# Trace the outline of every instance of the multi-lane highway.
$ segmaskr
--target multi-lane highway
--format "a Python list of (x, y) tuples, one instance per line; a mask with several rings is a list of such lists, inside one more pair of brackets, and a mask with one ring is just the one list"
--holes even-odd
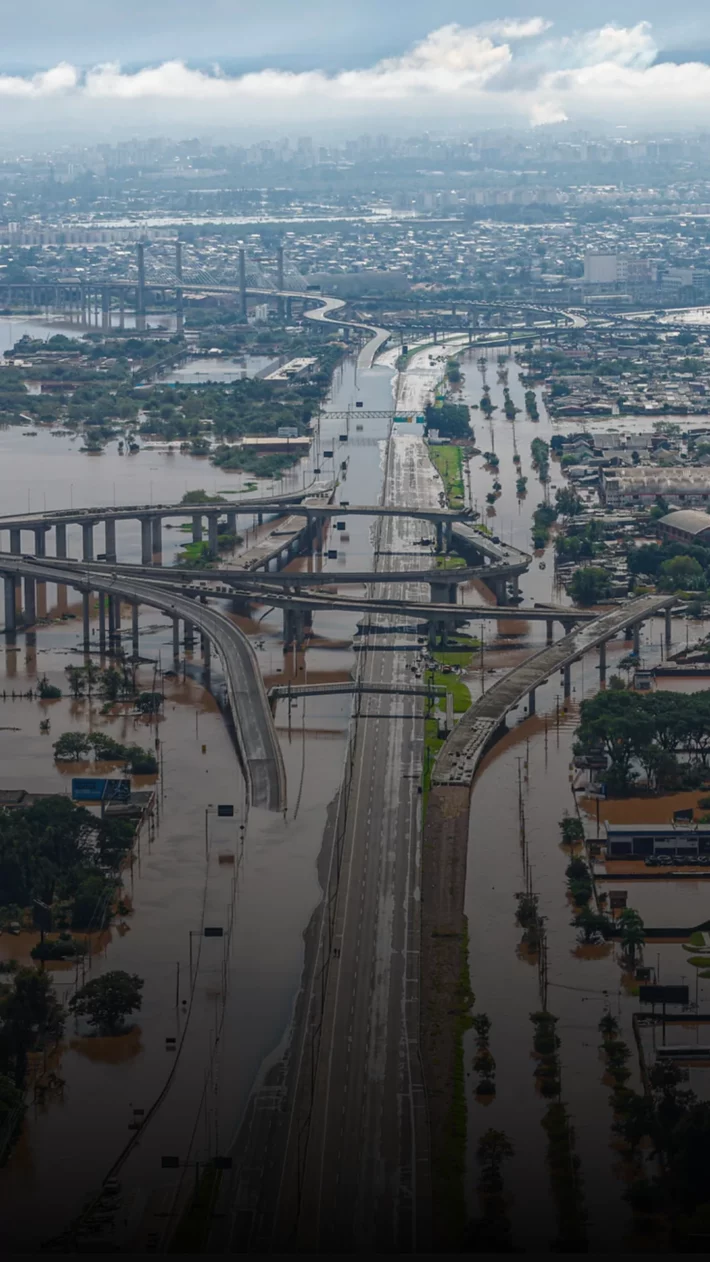
[[(305, 1161), (302, 1169), (295, 1238), (300, 1251), (405, 1252), (426, 1244), (428, 1212), (428, 1133), (424, 1092), (418, 1054), (420, 795), (423, 736), (423, 704), (421, 698), (383, 693), (363, 696), (346, 822), (333, 940)], [(421, 439), (407, 435), (391, 439), (386, 480), (386, 502), (436, 503), (440, 486)], [(368, 685), (410, 684), (412, 655), (382, 651), (390, 638), (380, 633), (361, 657), (361, 680)], [(401, 554), (403, 567), (416, 568), (416, 526), (405, 520), (388, 518), (381, 523), (381, 550)], [(294, 1198), (283, 1196), (277, 1235), (291, 1239)], [(294, 1143), (286, 1167), (287, 1182), (294, 1188)], [(405, 589), (408, 598), (422, 598), (419, 585), (411, 580)], [(304, 1061), (301, 1074), (307, 1078), (312, 1067)], [(386, 628), (385, 615), (373, 619)]]

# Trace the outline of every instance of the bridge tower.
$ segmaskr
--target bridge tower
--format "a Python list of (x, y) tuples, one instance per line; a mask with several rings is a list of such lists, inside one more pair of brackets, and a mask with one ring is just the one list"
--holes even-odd
[[(281, 243), (277, 248), (277, 289), (282, 292), (284, 288), (284, 249)], [(285, 317), (285, 307), (284, 300), (281, 296), (278, 300), (278, 311), (279, 319), (283, 321)]]
[(242, 244), (239, 248), (239, 280), (240, 302), (240, 313), (243, 318), (247, 317), (246, 271), (246, 264), (245, 249)]
[(178, 239), (175, 246), (175, 266), (176, 276), (178, 283), (176, 287), (176, 330), (178, 334), (182, 335), (184, 327), (183, 291), (181, 283), (183, 278), (182, 259), (182, 242)]
[(137, 244), (137, 257), (138, 279), (136, 293), (136, 330), (145, 331), (146, 300), (145, 287), (145, 269), (144, 246), (142, 242)]

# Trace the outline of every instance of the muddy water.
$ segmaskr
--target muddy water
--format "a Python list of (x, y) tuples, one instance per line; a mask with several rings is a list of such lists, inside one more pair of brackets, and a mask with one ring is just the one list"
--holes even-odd
[[(64, 1094), (30, 1110), (23, 1134), (0, 1178), (3, 1244), (26, 1251), (66, 1226), (130, 1139), (134, 1109), (147, 1109), (165, 1084), (176, 1054), (166, 1050), (166, 1037), (184, 1038), (169, 1096), (120, 1172), (130, 1209), (125, 1243), (143, 1247), (149, 1230), (162, 1231), (182, 1181), (159, 1164), (166, 1152), (194, 1162), (230, 1146), (261, 1066), (283, 1045), (303, 967), (303, 932), (320, 896), (315, 868), (329, 803), (339, 787), (350, 697), (318, 697), (276, 709), (290, 792), (285, 817), (244, 809), (244, 785), (232, 744), (214, 697), (220, 694), (219, 662), (212, 671), (211, 693), (203, 689), (199, 652), (187, 658), (184, 678), (166, 681), (167, 712), (159, 725), (163, 764), (159, 790), (159, 819), (153, 841), (144, 836), (126, 882), (133, 913), (95, 945), (90, 972), (116, 967), (138, 972), (146, 981), (137, 1031), (121, 1040), (87, 1040), (69, 1021), (56, 1066), (65, 1083)], [(99, 458), (85, 457), (69, 439), (42, 431), (33, 439), (14, 429), (1, 431), (3, 511), (25, 511), (28, 485), (31, 507), (176, 501), (188, 488), (233, 489), (243, 481), (193, 458), (145, 452), (130, 460), (111, 447)], [(0, 709), (0, 786), (62, 792), (81, 767), (56, 768), (50, 744), (62, 731), (100, 726), (118, 738), (149, 744), (156, 734), (123, 715), (111, 720), (99, 714), (100, 703), (61, 701), (49, 705), (7, 697)], [(0, 691), (23, 693), (43, 675), (65, 687), (64, 668), (83, 659), (79, 650), (80, 604), (75, 593), (49, 585), (38, 596), (51, 621), (0, 646)], [(280, 615), (259, 611), (236, 621), (253, 637), (267, 681), (343, 679), (355, 663), (350, 644), (358, 615), (319, 616), (314, 646), (305, 654), (283, 656)], [(325, 420), (310, 465), (290, 478), (297, 485), (311, 476), (317, 459), (325, 476), (338, 458), (349, 459), (342, 498), (378, 502), (387, 421), (363, 423), (352, 449), (326, 459), (323, 450), (336, 450), (345, 423)], [(331, 406), (344, 408), (358, 397), (372, 410), (391, 406), (391, 370), (377, 368), (361, 374), (348, 362), (335, 375)], [(141, 613), (141, 685), (152, 687), (155, 669), (172, 667), (172, 627), (154, 610)], [(372, 564), (372, 521), (354, 518), (335, 559), (313, 558), (307, 564), (365, 568)], [(190, 930), (233, 923), (229, 941), (193, 941), (195, 991), (187, 1020), (182, 1001), (189, 998)], [(117, 530), (119, 557), (139, 560), (138, 532), (128, 522)], [(205, 811), (218, 802), (235, 803), (234, 821), (209, 816), (209, 859), (205, 853)], [(26, 958), (32, 938), (0, 938), (2, 954)], [(55, 969), (59, 993), (67, 997), (79, 981), (74, 968)], [(185, 536), (165, 529), (163, 560), (173, 560)], [(46, 712), (52, 721), (50, 736), (39, 734), (39, 722)], [(79, 536), (70, 530), (69, 553), (79, 556)], [(95, 610), (91, 637), (98, 636)]]
[[(603, 1084), (597, 1024), (607, 1006), (621, 1022), (622, 1037), (635, 1049), (631, 1018), (638, 1007), (615, 945), (584, 949), (577, 943), (564, 872), (570, 857), (559, 843), (559, 818), (575, 809), (571, 783), (571, 753), (579, 699), (597, 690), (592, 656), (573, 667), (573, 700), (565, 714), (558, 678), (551, 679), (538, 699), (537, 716), (526, 721), (523, 708), (511, 718), (511, 729), (485, 759), (473, 790), (465, 905), (469, 923), (471, 984), (476, 997), (475, 1011), (486, 1012), (493, 1022), (489, 1044), (497, 1065), (495, 1100), (483, 1107), (474, 1096), (477, 1075), (471, 1070), (475, 1049), (473, 1032), (466, 1037), (466, 1079), (469, 1104), (468, 1188), (472, 1214), (478, 1212), (476, 1142), (488, 1127), (503, 1129), (515, 1147), (515, 1156), (506, 1166), (506, 1184), (515, 1245), (527, 1253), (547, 1250), (556, 1234), (557, 1220), (546, 1162), (546, 1136), (540, 1124), (547, 1105), (535, 1089), (530, 1014), (541, 1006), (537, 967), (521, 950), (522, 930), (515, 924), (516, 894), (524, 888), (518, 788), (522, 799), (533, 884), (547, 928), (549, 972), (548, 1008), (559, 1018), (562, 1095), (573, 1123), (589, 1223), (589, 1250), (614, 1253), (631, 1240), (634, 1222), (622, 1195), (628, 1173), (613, 1146), (610, 1086)], [(629, 905), (637, 907), (648, 926), (695, 925), (706, 919), (709, 893), (700, 881), (654, 883), (628, 882)], [(665, 982), (697, 984), (695, 974), (679, 942), (648, 940), (644, 956)], [(600, 820), (669, 820), (680, 797), (600, 803)], [(644, 656), (650, 661), (659, 659), (659, 622), (646, 626)], [(609, 646), (611, 671), (626, 650), (620, 639)], [(587, 836), (596, 835), (596, 804), (588, 803)], [(701, 1009), (710, 997), (706, 982), (697, 982)], [(633, 1085), (638, 1085), (637, 1060), (632, 1057)]]

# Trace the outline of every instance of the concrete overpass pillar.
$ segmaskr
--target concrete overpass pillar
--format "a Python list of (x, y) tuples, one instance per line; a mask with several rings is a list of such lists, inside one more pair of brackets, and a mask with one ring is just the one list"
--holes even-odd
[(55, 554), (57, 558), (66, 558), (67, 554), (67, 530), (66, 523), (58, 523), (55, 528)]
[(564, 667), (563, 678), (564, 676), (564, 699), (568, 700), (571, 694), (571, 668), (569, 664)]
[(24, 582), (24, 621), (26, 626), (32, 626), (36, 624), (36, 586), (35, 579), (25, 575)]
[(106, 518), (104, 523), (105, 535), (105, 554), (107, 562), (115, 563), (117, 559), (116, 542), (116, 522), (114, 518)]
[(436, 581), (430, 581), (429, 585), (430, 589), (430, 602), (434, 604), (441, 604), (448, 603), (449, 596), (448, 594), (449, 584)]
[(607, 665), (606, 656), (606, 642), (603, 642), (599, 647), (599, 669), (600, 683), (605, 682), (606, 678)]
[(202, 515), (197, 513), (192, 516), (192, 539), (194, 543), (201, 542), (203, 537)]
[(518, 600), (519, 594), (519, 577), (516, 573), (511, 580), (513, 592), (512, 593), (514, 602)]
[(228, 531), (232, 534), (237, 534), (237, 516), (236, 512), (228, 512), (226, 515), (227, 525)]
[(46, 557), (46, 533), (48, 528), (44, 526), (34, 527), (35, 545), (35, 555), (38, 557)]
[(436, 521), (436, 549), (437, 553), (442, 553), (444, 550), (444, 523), (441, 521)]
[(670, 605), (665, 611), (665, 643), (668, 648), (671, 644), (672, 640), (671, 609)]
[(6, 574), (3, 576), (4, 594), (4, 627), (5, 633), (15, 633), (17, 626), (17, 618), (15, 596), (15, 576)]
[(90, 562), (94, 560), (93, 536), (94, 522), (82, 522), (82, 529), (83, 555), (83, 560)]
[(121, 600), (120, 596), (113, 596), (114, 610), (114, 624), (115, 634), (117, 642), (120, 641), (121, 621)]
[(87, 591), (82, 594), (82, 611), (83, 633), (83, 646), (85, 653), (90, 649), (90, 606), (91, 592)]
[(634, 623), (633, 632), (633, 652), (638, 656), (640, 653), (640, 642), (641, 622)]
[(107, 593), (108, 623), (108, 641), (109, 653), (115, 648), (115, 606), (111, 595)]
[(152, 518), (152, 559), (156, 557), (162, 560), (162, 520), (158, 515)]
[(10, 549), (11, 553), (19, 555), (21, 554), (21, 528), (10, 528)]
[(288, 648), (292, 642), (293, 638), (293, 611), (289, 606), (284, 606), (282, 611), (283, 615), (283, 635), (284, 649)]
[(194, 647), (194, 625), (185, 619), (184, 624), (184, 646), (186, 650), (192, 650)]
[(457, 604), (458, 598), (458, 584), (454, 582), (448, 584), (448, 603), (453, 604)]
[(99, 618), (99, 643), (100, 653), (104, 656), (106, 649), (106, 594), (100, 591), (98, 594)]
[(536, 713), (536, 694), (535, 689), (530, 691), (528, 699), (529, 705), (529, 715), (532, 716)]
[(211, 649), (210, 640), (204, 631), (201, 636), (203, 664), (205, 672), (209, 672), (211, 663)]
[(180, 622), (179, 618), (173, 618), (173, 662), (178, 665), (180, 658)]
[(152, 525), (150, 517), (141, 517), (141, 564), (148, 567), (152, 562)]
[(546, 640), (547, 644), (552, 644), (554, 640), (554, 624), (553, 619), (546, 619)]
[(139, 605), (135, 603), (131, 607), (132, 623), (132, 651), (134, 658), (139, 658)]
[(452, 543), (452, 523), (448, 521), (444, 523), (444, 552), (447, 553), (450, 551)]
[(210, 553), (214, 557), (218, 557), (218, 518), (216, 514), (210, 514), (208, 517), (208, 544)]

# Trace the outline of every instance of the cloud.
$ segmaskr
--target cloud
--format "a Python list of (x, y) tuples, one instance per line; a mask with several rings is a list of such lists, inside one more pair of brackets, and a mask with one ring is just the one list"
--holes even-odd
[(317, 68), (298, 73), (268, 69), (232, 76), (215, 66), (211, 73), (174, 60), (128, 72), (117, 63), (107, 63), (82, 71), (65, 62), (32, 77), (0, 75), (0, 97), (35, 103), (38, 111), (52, 101), (52, 121), (71, 108), (76, 118), (83, 111), (87, 124), (100, 114), (118, 119), (147, 112), (162, 121), (192, 116), (200, 125), (214, 122), (246, 125), (265, 122), (287, 125), (305, 120), (326, 123), (370, 116), (385, 126), (388, 118), (421, 122), (521, 122), (536, 126), (595, 118), (615, 122), (702, 122), (710, 104), (710, 67), (694, 62), (654, 64), (657, 50), (648, 22), (627, 26), (609, 24), (559, 39), (547, 34), (551, 25), (543, 16), (524, 20), (506, 19), (467, 27), (452, 23), (440, 27), (402, 53), (361, 68), (330, 74)]
[(57, 66), (28, 78), (17, 76), (0, 75), (0, 97), (17, 97), (26, 99), (48, 97), (69, 92), (77, 87), (80, 77), (78, 71), (67, 63), (59, 63)]

